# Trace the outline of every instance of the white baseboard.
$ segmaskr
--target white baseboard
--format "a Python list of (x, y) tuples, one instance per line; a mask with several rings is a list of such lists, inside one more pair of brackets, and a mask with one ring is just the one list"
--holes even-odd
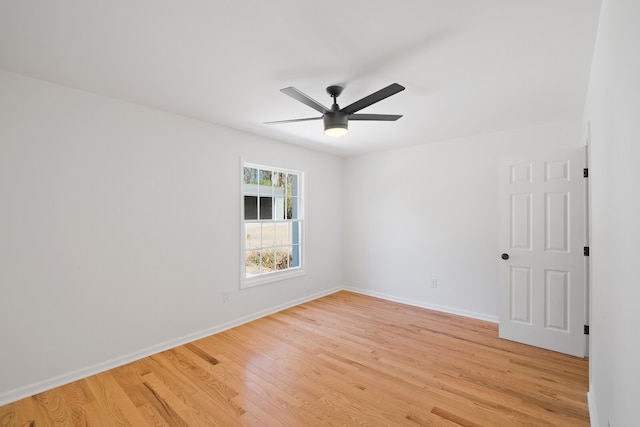
[(409, 305), (461, 316), (496, 323), (500, 322), (498, 316), (496, 316), (480, 313), (464, 310), (453, 307), (432, 304), (422, 301), (405, 298), (359, 288), (354, 288), (348, 287), (343, 289), (345, 290), (365, 295), (376, 297), (387, 300)]
[(596, 403), (595, 397), (592, 385), (590, 383), (588, 394), (587, 392), (588, 410), (589, 408), (590, 423), (591, 427), (599, 427), (599, 421)]
[(80, 369), (12, 390), (0, 394), (0, 406), (34, 395), (47, 390), (109, 370), (164, 351), (241, 325), (300, 304), (340, 291), (342, 288), (334, 288), (293, 300), (219, 325), (139, 350), (135, 352)]

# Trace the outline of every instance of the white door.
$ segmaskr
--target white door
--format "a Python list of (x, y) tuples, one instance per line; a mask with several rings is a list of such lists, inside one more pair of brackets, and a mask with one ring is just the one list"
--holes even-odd
[(585, 318), (584, 229), (584, 212), (585, 208), (583, 168), (585, 153), (582, 148), (503, 159), (500, 168), (500, 246), (502, 252), (500, 262), (500, 298), (499, 337), (582, 357), (585, 355), (585, 338), (583, 328)]

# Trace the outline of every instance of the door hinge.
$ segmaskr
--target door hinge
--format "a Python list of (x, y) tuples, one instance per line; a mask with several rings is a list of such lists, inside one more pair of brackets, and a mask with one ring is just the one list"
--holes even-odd
[(588, 247), (584, 247), (583, 250), (583, 255), (586, 256), (590, 256), (590, 248)]
[(583, 176), (584, 178), (588, 178), (589, 174), (589, 172), (588, 168), (584, 168), (583, 171)]
[(584, 327), (583, 331), (585, 335), (589, 335), (589, 325), (584, 325)]

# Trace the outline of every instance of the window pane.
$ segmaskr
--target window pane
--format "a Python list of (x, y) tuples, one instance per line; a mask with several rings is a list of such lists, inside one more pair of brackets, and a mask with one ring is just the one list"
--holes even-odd
[(281, 172), (273, 172), (272, 177), (272, 182), (274, 187), (281, 188), (282, 194), (284, 194), (285, 187), (286, 183), (286, 174)]
[(287, 185), (286, 194), (290, 196), (297, 196), (299, 195), (298, 190), (298, 176), (295, 174), (289, 174), (287, 177)]
[(253, 194), (258, 195), (258, 169), (247, 167), (244, 168), (243, 189), (243, 194)]
[(293, 245), (291, 249), (291, 256), (290, 267), (299, 267), (300, 265), (300, 249), (299, 245)]
[(296, 244), (300, 244), (300, 236), (301, 232), (300, 223), (299, 221), (292, 221), (291, 224), (291, 243), (295, 245)]
[(274, 219), (278, 220), (282, 220), (286, 219), (286, 208), (285, 210), (286, 201), (284, 197), (276, 197), (275, 200), (275, 215)]
[(277, 249), (277, 255), (276, 270), (284, 270), (290, 268), (291, 260), (291, 247), (285, 247)]
[(260, 197), (260, 220), (268, 219), (267, 220), (273, 219), (273, 197)]
[(287, 222), (282, 223), (276, 223), (276, 231), (275, 242), (276, 246), (282, 246), (291, 245), (291, 223)]
[(272, 186), (272, 172), (270, 171), (264, 170), (260, 170), (260, 184), (261, 186), (270, 187)]
[(259, 250), (252, 250), (250, 251), (246, 251), (245, 260), (245, 274), (248, 278), (248, 276), (256, 275), (260, 274), (260, 263), (261, 255)]
[(274, 254), (275, 252), (273, 248), (268, 249), (262, 250), (261, 256), (262, 268), (262, 273), (274, 271), (274, 261), (275, 257)]
[(244, 196), (244, 210), (245, 220), (254, 220), (258, 219), (258, 196)]
[(258, 194), (258, 169), (252, 168), (244, 168), (243, 190), (244, 194)]
[(287, 219), (297, 219), (299, 218), (298, 209), (298, 197), (288, 197), (287, 202)]
[(259, 249), (261, 246), (261, 224), (257, 223), (246, 223), (246, 249)]
[(275, 246), (275, 231), (276, 223), (262, 223), (262, 242), (261, 247), (271, 247)]
[(247, 184), (258, 184), (258, 171), (256, 168), (246, 167), (244, 169), (244, 183)]

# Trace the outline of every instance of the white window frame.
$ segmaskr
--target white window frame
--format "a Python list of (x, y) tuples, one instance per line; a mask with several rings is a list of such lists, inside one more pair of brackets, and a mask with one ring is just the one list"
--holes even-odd
[[(306, 189), (305, 185), (304, 172), (295, 169), (276, 166), (272, 166), (261, 163), (247, 161), (241, 158), (240, 161), (240, 249), (240, 288), (243, 289), (305, 275), (306, 235), (306, 224), (304, 216), (305, 210), (305, 197)], [(299, 250), (299, 266), (289, 268), (285, 270), (263, 273), (259, 275), (246, 277), (246, 256), (247, 252), (246, 241), (245, 198), (244, 169), (246, 167), (257, 168), (263, 170), (267, 170), (275, 172), (294, 173), (298, 175), (298, 218), (292, 219), (300, 223)]]

